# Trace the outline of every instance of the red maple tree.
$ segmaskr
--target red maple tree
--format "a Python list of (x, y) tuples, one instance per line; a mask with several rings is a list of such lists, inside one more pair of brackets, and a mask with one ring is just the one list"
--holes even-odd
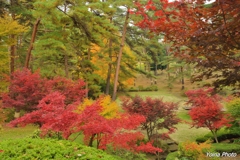
[[(148, 97), (144, 99), (139, 96), (135, 96), (134, 98), (130, 99), (131, 98), (126, 98), (122, 100), (122, 105), (126, 110), (128, 113), (133, 114), (138, 114), (143, 115), (146, 119), (146, 121), (142, 123), (141, 128), (147, 132), (148, 140), (155, 140), (159, 138), (167, 138), (170, 133), (174, 132), (175, 128), (174, 125), (176, 125), (180, 120), (176, 115), (176, 111), (178, 106), (176, 103), (164, 102), (163, 101), (163, 100), (158, 98), (154, 99)], [(163, 134), (158, 133), (159, 128), (160, 129), (167, 129), (168, 131), (169, 132)]]
[(229, 119), (229, 115), (223, 112), (223, 107), (219, 100), (219, 96), (215, 95), (212, 93), (213, 89), (212, 88), (208, 89), (189, 90), (186, 93), (189, 99), (188, 104), (189, 102), (192, 106), (191, 111), (190, 109), (189, 114), (192, 120), (192, 125), (196, 127), (204, 127), (209, 129), (212, 133), (216, 142), (218, 143), (217, 135), (217, 131), (221, 128), (225, 126), (229, 127), (231, 126), (230, 124), (231, 120)]
[(73, 103), (77, 101), (82, 101), (86, 93), (84, 82), (81, 80), (75, 81), (69, 80), (65, 78), (60, 77), (56, 77), (50, 80), (41, 78), (39, 71), (34, 72), (36, 73), (31, 73), (31, 71), (27, 69), (19, 70), (14, 72), (9, 80), (10, 85), (9, 88), (9, 92), (3, 94), (2, 102), (4, 107), (8, 107), (15, 108), (18, 113), (21, 109), (29, 112), (36, 110), (40, 100), (41, 100), (47, 95), (53, 92), (57, 91), (61, 93), (66, 96), (64, 103), (67, 104)]
[(156, 1), (148, 0), (147, 3), (137, 1), (136, 3), (138, 10), (133, 13), (140, 15), (143, 19), (136, 24), (141, 28), (148, 29), (152, 32), (164, 35), (164, 41), (172, 44), (170, 51), (174, 53), (174, 55), (184, 59), (188, 62), (196, 64), (204, 70), (193, 78), (193, 80), (200, 80), (204, 78), (215, 78), (213, 83), (216, 88), (221, 87), (224, 85), (234, 85), (239, 87), (240, 75), (239, 71), (240, 69), (240, 60), (238, 55), (240, 48), (240, 33), (239, 35), (240, 25), (239, 21), (240, 17), (240, 0), (221, 0), (215, 1), (210, 4), (206, 4), (206, 0), (182, 0), (171, 2), (167, 0)]

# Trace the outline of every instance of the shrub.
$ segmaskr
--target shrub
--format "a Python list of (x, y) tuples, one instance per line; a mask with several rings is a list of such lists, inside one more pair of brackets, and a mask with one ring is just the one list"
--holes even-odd
[(229, 113), (235, 118), (236, 118), (240, 119), (240, 98), (236, 98), (234, 99), (229, 102), (228, 102), (226, 106)]
[(167, 155), (166, 160), (173, 160), (177, 159), (178, 154), (177, 150), (176, 152), (172, 152)]
[(211, 147), (211, 145), (208, 141), (203, 143), (198, 144), (195, 142), (184, 142), (180, 144), (179, 143), (179, 147), (178, 158), (182, 159), (191, 160), (203, 159), (206, 158), (206, 152), (209, 152)]
[(134, 87), (130, 87), (128, 90), (128, 92), (138, 92), (140, 90), (138, 88)]
[(233, 99), (227, 103), (226, 108), (227, 106), (227, 112), (231, 114), (231, 115), (234, 119), (234, 122), (233, 120), (232, 125), (230, 129), (231, 130), (233, 131), (231, 132), (235, 132), (235, 133), (240, 135), (240, 98), (237, 98)]
[(99, 150), (89, 147), (84, 146), (73, 142), (61, 140), (60, 141), (51, 139), (34, 139), (28, 138), (30, 139), (8, 140), (1, 142), (0, 147), (1, 152), (0, 155), (0, 159), (13, 159), (17, 160), (38, 159), (47, 159), (76, 160), (74, 159), (85, 160), (89, 159), (93, 160), (97, 160), (101, 159), (106, 160), (110, 160), (121, 159), (107, 154), (101, 150)]
[[(220, 129), (217, 133), (217, 137), (219, 141), (222, 141), (228, 139), (240, 137), (240, 134), (237, 134), (235, 131), (226, 129), (224, 128)], [(214, 140), (214, 138), (212, 134), (212, 133), (209, 132), (209, 133), (201, 137), (199, 137), (195, 140), (200, 143), (204, 142), (208, 140)]]
[(145, 88), (141, 85), (138, 86), (139, 91), (143, 91), (144, 89)]
[(147, 91), (158, 91), (158, 87), (156, 85), (152, 85), (148, 87), (147, 87), (144, 89), (142, 90)]
[(211, 145), (213, 146), (212, 147), (215, 151), (220, 153), (225, 152), (232, 153), (230, 152), (236, 153), (240, 153), (240, 146), (239, 144), (231, 143), (221, 143), (217, 144), (215, 143)]

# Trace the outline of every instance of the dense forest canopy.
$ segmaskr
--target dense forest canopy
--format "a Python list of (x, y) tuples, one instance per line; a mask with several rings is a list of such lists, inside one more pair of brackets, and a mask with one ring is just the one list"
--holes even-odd
[[(213, 78), (213, 87), (233, 86), (239, 89), (239, 52), (240, 44), (239, 40), (240, 16), (239, 8), (240, 2), (236, 0), (226, 1), (222, 0), (209, 2), (204, 0), (190, 1), (147, 0), (137, 1), (122, 0), (114, 1), (109, 0), (95, 1), (80, 0), (78, 1), (64, 0), (42, 1), (38, 0), (26, 1), (16, 0), (6, 1), (2, 0), (0, 4), (1, 48), (0, 52), (1, 60), (1, 90), (6, 90), (7, 83), (3, 82), (5, 75), (12, 73), (17, 69), (26, 67), (33, 71), (40, 69), (41, 75), (50, 79), (56, 76), (63, 76), (74, 80), (82, 79), (86, 82), (86, 87), (89, 91), (88, 95), (92, 97), (98, 97), (101, 93), (112, 94), (115, 100), (117, 90), (123, 89), (128, 85), (133, 84), (136, 72), (153, 76), (148, 70), (153, 70), (157, 74), (157, 69), (166, 69), (170, 63), (177, 64), (183, 74), (187, 62), (196, 65), (199, 69), (192, 76), (192, 81), (202, 80), (206, 78)], [(145, 69), (140, 65), (144, 63)]]
[(150, 0), (143, 5), (141, 2), (137, 2), (138, 8), (137, 15), (141, 15), (143, 17), (142, 21), (137, 23), (139, 27), (148, 29), (152, 32), (163, 34), (166, 42), (173, 43), (171, 48), (176, 56), (181, 58), (191, 63), (196, 63), (198, 67), (202, 68), (202, 72), (192, 80), (202, 80), (204, 77), (209, 78), (214, 78), (214, 85), (216, 88), (220, 88), (224, 86), (232, 85), (239, 88), (239, 71), (240, 63), (239, 55), (240, 43), (239, 39), (240, 19), (240, 2), (237, 0), (226, 1), (222, 0), (214, 1), (208, 5), (205, 0), (190, 1), (188, 0), (175, 1), (170, 3), (166, 0), (158, 1)]

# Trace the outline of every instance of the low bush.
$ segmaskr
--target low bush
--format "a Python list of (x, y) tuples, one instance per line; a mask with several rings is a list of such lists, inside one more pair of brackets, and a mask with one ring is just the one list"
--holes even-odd
[(88, 147), (72, 142), (64, 140), (46, 139), (33, 139), (30, 138), (26, 139), (10, 140), (2, 141), (0, 144), (0, 159), (6, 159), (4, 160), (11, 159), (17, 160), (40, 159), (47, 159), (76, 160), (100, 160), (98, 159), (107, 160), (116, 160), (120, 159), (120, 158), (109, 155), (104, 152), (105, 151), (95, 149), (95, 148)]
[(178, 153), (177, 157), (180, 159), (189, 160), (193, 160), (202, 159), (206, 158), (206, 153), (210, 151), (211, 151), (211, 145), (208, 141), (203, 143), (198, 144), (195, 142), (184, 142), (180, 144), (179, 143)]
[(178, 154), (177, 150), (176, 152), (172, 152), (167, 155), (166, 160), (173, 160), (177, 159), (178, 155)]
[(145, 88), (143, 91), (158, 91), (158, 87), (156, 85), (152, 85), (150, 86)]
[(233, 153), (231, 152), (236, 153), (240, 153), (240, 144), (232, 143), (214, 143), (213, 145), (212, 143), (212, 147), (216, 152), (223, 153), (221, 152)]
[[(240, 134), (235, 132), (236, 131), (228, 129), (222, 128), (224, 129), (220, 129), (217, 133), (217, 136), (219, 141), (223, 141), (227, 139), (238, 138), (240, 137)], [(199, 143), (206, 142), (204, 141), (210, 140), (214, 141), (214, 138), (211, 132), (210, 132), (202, 137), (199, 137), (195, 140)]]
[(131, 92), (138, 92), (139, 90), (139, 89), (135, 87), (131, 87), (126, 91)]

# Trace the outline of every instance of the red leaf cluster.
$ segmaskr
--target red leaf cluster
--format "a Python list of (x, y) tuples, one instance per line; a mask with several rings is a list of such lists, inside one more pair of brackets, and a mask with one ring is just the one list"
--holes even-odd
[(230, 126), (230, 119), (226, 119), (228, 115), (223, 112), (222, 110), (223, 108), (219, 100), (219, 96), (212, 94), (213, 88), (208, 88), (210, 89), (205, 89), (191, 90), (187, 92), (187, 95), (189, 99), (189, 103), (191, 103), (193, 107), (190, 111), (189, 113), (193, 122), (193, 126), (200, 127), (205, 127), (211, 130), (211, 131), (215, 131), (219, 129), (224, 126)]
[(14, 107), (17, 111), (24, 110), (29, 112), (36, 110), (40, 100), (41, 100), (47, 95), (51, 93), (57, 91), (66, 96), (64, 103), (67, 104), (73, 103), (77, 101), (82, 101), (87, 91), (84, 88), (84, 82), (81, 80), (74, 82), (65, 78), (56, 77), (56, 78), (49, 80), (40, 77), (39, 71), (32, 73), (27, 69), (17, 70), (19, 71), (14, 72), (9, 80), (10, 84), (8, 93), (3, 94), (3, 107)]
[(133, 99), (126, 98), (122, 100), (122, 105), (126, 110), (128, 112), (131, 114), (138, 114), (143, 115), (146, 119), (146, 121), (142, 123), (142, 129), (146, 130), (147, 131), (148, 139), (150, 140), (157, 137), (167, 137), (166, 135), (167, 133), (163, 134), (166, 136), (162, 136), (159, 134), (155, 134), (157, 133), (156, 131), (160, 129), (164, 129), (164, 128), (169, 130), (168, 134), (172, 133), (173, 130), (174, 132), (174, 125), (175, 125), (180, 121), (177, 117), (175, 112), (177, 109), (177, 104), (173, 103), (165, 102), (162, 101), (162, 99), (153, 99), (149, 97), (148, 96), (145, 100), (139, 96), (135, 96)]

